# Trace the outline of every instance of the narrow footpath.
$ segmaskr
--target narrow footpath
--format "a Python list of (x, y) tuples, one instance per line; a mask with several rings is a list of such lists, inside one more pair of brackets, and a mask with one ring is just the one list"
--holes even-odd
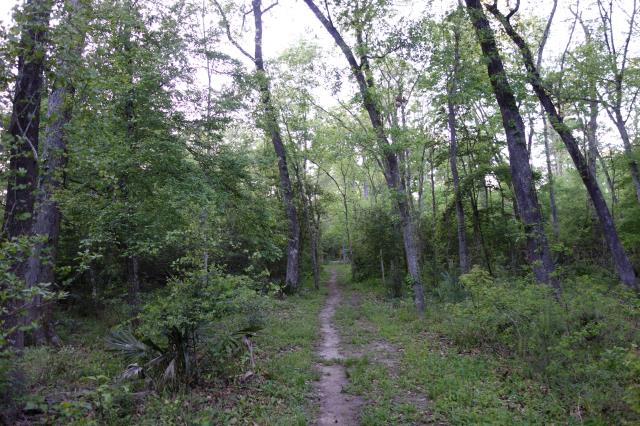
[(332, 321), (336, 308), (341, 301), (341, 295), (337, 283), (337, 271), (332, 269), (329, 281), (327, 283), (329, 294), (326, 303), (319, 316), (321, 335), (321, 343), (317, 351), (318, 355), (323, 361), (318, 367), (321, 373), (321, 378), (317, 386), (320, 399), (320, 410), (317, 426), (336, 425), (357, 425), (363, 400), (357, 397), (343, 393), (343, 388), (349, 384), (346, 374), (345, 368), (340, 362), (343, 358), (340, 351), (340, 336)]

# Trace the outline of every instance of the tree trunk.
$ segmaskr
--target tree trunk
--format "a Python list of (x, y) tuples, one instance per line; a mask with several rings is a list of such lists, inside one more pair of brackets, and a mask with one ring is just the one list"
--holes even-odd
[(278, 161), (279, 177), (285, 211), (288, 223), (288, 233), (287, 260), (285, 282), (285, 290), (289, 293), (294, 293), (298, 291), (299, 285), (300, 231), (300, 227), (297, 214), (292, 186), (287, 164), (286, 152), (278, 123), (276, 112), (272, 102), (269, 80), (265, 70), (262, 49), (262, 17), (261, 0), (253, 0), (252, 4), (255, 24), (255, 49), (254, 60), (263, 111), (263, 128), (270, 136)]
[(541, 77), (533, 62), (531, 53), (525, 41), (514, 29), (509, 22), (497, 9), (492, 7), (490, 11), (498, 18), (509, 36), (518, 47), (527, 69), (527, 78), (548, 115), (550, 123), (562, 139), (589, 194), (601, 224), (618, 276), (623, 283), (637, 291), (639, 290), (636, 273), (626, 253), (618, 236), (611, 214), (595, 177), (589, 168), (589, 166), (569, 128), (565, 124), (554, 103), (543, 84)]
[[(29, 235), (33, 224), (33, 211), (37, 181), (37, 170), (39, 135), (40, 109), (43, 80), (45, 49), (45, 35), (49, 22), (51, 3), (46, 0), (27, 0), (24, 9), (24, 20), (19, 47), (21, 53), (18, 58), (17, 75), (11, 115), (8, 131), (11, 141), (2, 236), (8, 240)], [(24, 321), (23, 313), (20, 307), (24, 301), (8, 301), (7, 305), (12, 314), (5, 318), (5, 328), (9, 329), (19, 325)], [(8, 336), (9, 343), (16, 348), (24, 347), (24, 331), (17, 331)], [(24, 277), (28, 261), (26, 259), (13, 266), (13, 272), (19, 277)]]
[(349, 218), (347, 197), (346, 188), (345, 184), (344, 191), (342, 194), (342, 200), (344, 212), (345, 224), (345, 229), (347, 240), (348, 259), (347, 259), (350, 263), (353, 270), (353, 252), (352, 241), (350, 231)]
[(620, 108), (614, 108), (614, 122), (623, 142), (624, 150), (629, 162), (629, 165), (632, 181), (638, 202), (640, 203), (640, 173), (637, 161), (635, 159), (632, 145), (625, 124)]
[(140, 286), (139, 273), (139, 260), (136, 255), (132, 255), (128, 257), (128, 269), (129, 297), (129, 302), (135, 311), (139, 305), (140, 300), (139, 299)]
[[(411, 215), (405, 185), (400, 173), (397, 154), (389, 143), (384, 127), (379, 106), (377, 105), (372, 91), (375, 87), (371, 76), (367, 56), (362, 56), (359, 64), (353, 53), (331, 21), (328, 20), (312, 0), (303, 0), (332, 37), (343, 53), (349, 64), (352, 72), (357, 82), (363, 106), (366, 110), (375, 133), (377, 141), (383, 152), (384, 174), (387, 185), (395, 197), (400, 218), (408, 272), (412, 280), (414, 293), (414, 303), (419, 314), (424, 313), (424, 293), (419, 263), (413, 219)], [(356, 39), (360, 39), (357, 29)]]
[(482, 226), (479, 213), (477, 197), (472, 194), (471, 198), (472, 216), (473, 226), (476, 236), (476, 243), (478, 250), (482, 252), (484, 257), (486, 267), (490, 275), (493, 275), (493, 273), (489, 251), (486, 244), (482, 230)]
[(318, 235), (319, 231), (315, 219), (314, 208), (311, 193), (302, 181), (301, 186), (302, 192), (304, 215), (309, 235), (310, 243), (312, 270), (314, 286), (315, 290), (319, 289), (320, 273), (320, 268), (318, 256)]
[(612, 215), (613, 213), (613, 209), (618, 202), (618, 199), (615, 191), (615, 187), (613, 179), (612, 179), (605, 162), (598, 149), (596, 153), (598, 159), (600, 163), (601, 167), (606, 179), (607, 185), (611, 193), (612, 201)]
[(45, 50), (45, 32), (48, 25), (51, 5), (47, 0), (28, 0), (24, 8), (25, 20), (20, 42), (20, 54), (18, 58), (17, 77), (13, 102), (12, 114), (8, 130), (12, 140), (4, 217), (3, 234), (7, 239), (30, 234), (33, 220), (32, 215), (36, 189), (41, 95), (42, 91)]
[(431, 147), (430, 152), (430, 169), (429, 173), (431, 194), (431, 203), (432, 211), (434, 226), (434, 230), (435, 232), (435, 227), (437, 212), (437, 206), (435, 190), (435, 178), (434, 151), (435, 151), (434, 147)]
[[(303, 219), (309, 236), (310, 244), (310, 253), (314, 285), (315, 290), (319, 289), (320, 269), (318, 255), (318, 237), (319, 231), (315, 216), (312, 196), (310, 191), (306, 182), (306, 164), (307, 160), (306, 156), (301, 167), (295, 166), (294, 168), (300, 194), (302, 199)], [(299, 172), (300, 168), (303, 170), (302, 175)], [(305, 143), (305, 151), (306, 149), (306, 141)]]
[(425, 160), (425, 155), (427, 146), (424, 143), (422, 150), (419, 172), (418, 177), (418, 198), (417, 202), (418, 212), (418, 216), (422, 215), (423, 201), (424, 188), (425, 170), (425, 166), (424, 168)]
[[(84, 34), (76, 40), (69, 40), (62, 50), (62, 56), (58, 62), (58, 75), (48, 99), (47, 124), (42, 150), (42, 155), (32, 230), (33, 236), (41, 236), (44, 240), (35, 244), (30, 255), (25, 276), (26, 286), (30, 288), (42, 283), (53, 283), (58, 240), (60, 231), (60, 209), (54, 198), (55, 192), (62, 186), (62, 176), (67, 163), (67, 139), (64, 128), (70, 122), (72, 109), (70, 99), (75, 91), (71, 81), (73, 71), (71, 65), (81, 54), (84, 44)], [(30, 320), (37, 323), (38, 327), (34, 333), (34, 344), (59, 343), (51, 319), (51, 305), (42, 306), (42, 299), (39, 295), (34, 300), (30, 309)], [(72, 0), (70, 4), (71, 10), (66, 20), (71, 21), (78, 12), (78, 0)], [(71, 25), (70, 21), (65, 25)]]
[(560, 290), (560, 285), (553, 273), (555, 269), (543, 225), (542, 218), (534, 185), (526, 142), (524, 123), (519, 111), (513, 91), (507, 78), (499, 51), (496, 43), (495, 36), (484, 13), (480, 0), (465, 0), (479, 42), (487, 64), (488, 73), (501, 114), (507, 140), (512, 180), (520, 217), (523, 224), (527, 241), (527, 254), (528, 260), (532, 267), (537, 281), (551, 286), (558, 297)]
[[(27, 287), (32, 287), (42, 283), (52, 284), (54, 280), (54, 270), (60, 226), (60, 212), (57, 204), (53, 198), (55, 192), (61, 185), (60, 177), (66, 165), (66, 138), (64, 134), (64, 127), (70, 118), (70, 110), (65, 107), (67, 90), (65, 87), (56, 88), (49, 96), (48, 105), (48, 118), (54, 118), (47, 126), (42, 155), (41, 173), (39, 179), (35, 219), (32, 229), (33, 235), (42, 237), (43, 241), (35, 243), (28, 261), (25, 277)], [(34, 333), (35, 344), (43, 344), (53, 339), (53, 329), (50, 323), (48, 313), (50, 309), (42, 305), (42, 300), (39, 295), (34, 300), (30, 310), (30, 320), (39, 322), (38, 328)]]
[(390, 283), (389, 288), (390, 295), (394, 298), (401, 297), (402, 279), (401, 273), (397, 263), (396, 257), (392, 256), (390, 260), (389, 267), (389, 278)]
[(588, 153), (587, 157), (588, 161), (588, 168), (595, 178), (596, 176), (597, 168), (596, 167), (597, 158), (596, 154), (597, 150), (597, 128), (598, 108), (597, 101), (591, 100), (589, 103), (589, 120), (586, 133), (588, 146)]
[(547, 174), (549, 188), (550, 204), (552, 228), (555, 238), (558, 239), (560, 231), (559, 227), (559, 223), (557, 215), (557, 209), (555, 195), (554, 175), (553, 175), (551, 159), (549, 143), (549, 137), (546, 116), (543, 111), (542, 115), (543, 121), (543, 134)]
[(460, 59), (459, 48), (460, 35), (458, 27), (454, 27), (454, 60), (453, 69), (448, 84), (447, 102), (448, 112), (448, 123), (450, 134), (450, 140), (449, 159), (454, 189), (457, 226), (458, 249), (460, 273), (463, 274), (467, 273), (469, 269), (467, 251), (465, 218), (459, 179), (457, 163), (457, 145), (456, 122), (456, 115), (454, 102), (454, 98), (456, 91), (456, 82)]

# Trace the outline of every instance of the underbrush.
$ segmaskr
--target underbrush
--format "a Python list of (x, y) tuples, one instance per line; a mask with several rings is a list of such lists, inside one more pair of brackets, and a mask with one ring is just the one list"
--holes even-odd
[(359, 313), (378, 326), (383, 337), (403, 347), (404, 354), (403, 371), (407, 375), (396, 382), (410, 389), (411, 384), (425, 390), (431, 399), (435, 415), (454, 423), (557, 423), (632, 424), (640, 421), (640, 362), (639, 341), (640, 303), (635, 295), (618, 285), (588, 276), (577, 276), (565, 280), (562, 299), (558, 304), (548, 288), (522, 280), (495, 279), (478, 267), (456, 280), (445, 275), (437, 288), (430, 289), (430, 300), (424, 320), (416, 317), (410, 300), (390, 300), (378, 279), (350, 284), (361, 294), (368, 294)]
[(484, 270), (475, 267), (470, 273), (461, 277), (460, 281), (469, 294), (468, 298), (458, 303), (444, 303), (442, 307), (443, 317), (437, 321), (439, 331), (452, 338), (457, 347), (468, 350), (476, 348), (516, 360), (519, 372), (525, 378), (539, 381), (558, 395), (565, 405), (567, 413), (605, 423), (640, 419), (632, 409), (636, 405), (634, 391), (640, 382), (640, 378), (632, 366), (637, 356), (636, 346), (640, 340), (640, 305), (636, 296), (622, 287), (596, 281), (587, 276), (581, 276), (565, 281), (563, 296), (559, 303), (555, 301), (550, 288), (522, 281), (493, 280)]
[[(109, 351), (113, 347), (105, 336), (114, 315), (109, 314), (90, 317), (66, 312), (58, 328), (65, 345), (59, 348), (46, 347), (28, 348), (18, 361), (25, 374), (23, 379), (26, 389), (22, 398), (23, 420), (31, 424), (117, 425), (136, 424), (202, 424), (278, 424), (305, 425), (312, 409), (308, 404), (311, 385), (316, 375), (313, 369), (313, 347), (317, 331), (317, 314), (324, 295), (304, 289), (301, 294), (280, 299), (256, 293), (249, 279), (219, 275), (209, 277), (209, 291), (204, 280), (171, 283), (167, 288), (149, 297), (135, 324), (123, 323), (116, 329), (116, 336), (126, 336), (125, 343), (150, 351), (150, 357), (129, 353), (124, 357), (120, 351)], [(183, 347), (177, 349), (172, 330), (187, 338)]]

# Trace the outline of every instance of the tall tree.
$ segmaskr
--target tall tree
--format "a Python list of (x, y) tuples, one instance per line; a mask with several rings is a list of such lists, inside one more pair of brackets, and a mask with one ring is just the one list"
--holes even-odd
[(300, 250), (300, 227), (291, 180), (287, 163), (287, 156), (278, 120), (277, 111), (273, 104), (269, 78), (265, 68), (263, 53), (263, 27), (262, 18), (265, 13), (272, 8), (275, 4), (263, 9), (261, 0), (252, 0), (252, 11), (254, 18), (255, 33), (254, 42), (254, 55), (250, 54), (239, 45), (232, 37), (230, 27), (222, 8), (220, 4), (216, 2), (216, 6), (220, 12), (230, 40), (240, 51), (254, 63), (256, 70), (256, 78), (259, 92), (262, 115), (259, 125), (271, 139), (272, 144), (278, 160), (279, 179), (288, 226), (287, 263), (286, 267), (285, 288), (287, 292), (295, 293), (298, 289), (300, 283), (299, 274)]
[[(72, 108), (72, 97), (75, 91), (73, 80), (74, 71), (78, 64), (84, 44), (84, 22), (78, 19), (83, 14), (78, 0), (71, 0), (65, 20), (62, 25), (66, 30), (63, 34), (64, 39), (58, 53), (56, 70), (51, 92), (48, 99), (47, 122), (41, 157), (32, 234), (41, 238), (34, 246), (29, 258), (25, 275), (26, 286), (30, 288), (42, 283), (53, 284), (58, 239), (60, 231), (60, 209), (54, 197), (57, 190), (61, 187), (63, 174), (67, 163), (67, 137), (65, 129), (71, 118)], [(42, 305), (42, 296), (37, 296), (30, 308), (30, 320), (37, 323), (34, 339), (35, 344), (56, 343), (57, 338), (47, 314), (51, 310)]]
[(460, 64), (460, 27), (454, 21), (453, 30), (454, 41), (453, 48), (453, 52), (454, 58), (450, 73), (448, 77), (447, 86), (447, 113), (450, 138), (449, 159), (454, 189), (456, 215), (457, 223), (457, 230), (459, 261), (460, 271), (463, 274), (467, 273), (469, 269), (468, 254), (467, 256), (466, 231), (464, 210), (457, 164), (457, 154), (458, 156), (456, 126), (457, 124), (455, 98), (457, 90), (456, 82), (458, 78), (458, 72)]
[[(398, 156), (394, 148), (390, 143), (385, 129), (380, 106), (376, 100), (375, 92), (376, 88), (363, 36), (363, 26), (370, 23), (364, 21), (356, 23), (355, 27), (356, 41), (357, 45), (355, 51), (359, 56), (360, 61), (357, 60), (353, 50), (346, 42), (340, 32), (334, 25), (331, 19), (324, 14), (312, 0), (304, 0), (306, 4), (333, 39), (342, 52), (357, 83), (362, 104), (367, 113), (379, 147), (383, 154), (383, 170), (386, 182), (393, 195), (400, 217), (402, 233), (408, 272), (411, 278), (414, 295), (414, 302), (418, 313), (422, 314), (424, 310), (424, 295), (414, 221), (411, 213), (405, 181), (401, 175)], [(367, 19), (367, 10), (357, 10), (358, 18)]]
[[(20, 19), (22, 25), (17, 68), (17, 75), (13, 98), (13, 107), (8, 132), (10, 136), (10, 154), (2, 236), (7, 240), (31, 234), (37, 175), (40, 121), (40, 113), (46, 45), (46, 37), (52, 5), (50, 0), (26, 0)], [(10, 339), (15, 348), (24, 346), (24, 333), (18, 330)], [(12, 328), (19, 324), (23, 313), (17, 310), (16, 315), (6, 320), (5, 327)], [(15, 266), (15, 273), (20, 277), (24, 276), (26, 262), (21, 262)]]
[(534, 63), (532, 54), (524, 39), (511, 24), (510, 19), (518, 10), (517, 6), (506, 15), (502, 14), (495, 3), (488, 6), (489, 11), (497, 18), (511, 39), (518, 48), (527, 70), (527, 78), (544, 108), (554, 129), (563, 141), (588, 192), (601, 225), (618, 275), (622, 282), (637, 291), (639, 287), (636, 273), (628, 257), (620, 240), (612, 217), (603, 195), (600, 189), (593, 170), (591, 169), (570, 129), (565, 123), (543, 82), (538, 69)]
[(529, 161), (524, 124), (512, 89), (506, 74), (501, 56), (496, 43), (495, 35), (484, 12), (480, 0), (465, 0), (467, 8), (485, 59), (488, 73), (500, 111), (508, 145), (511, 176), (520, 218), (524, 226), (527, 242), (527, 252), (528, 258), (538, 282), (547, 284), (553, 287), (557, 295), (560, 290), (560, 284), (554, 274), (555, 267), (552, 260), (548, 242), (545, 234), (541, 213), (533, 180), (532, 170)]
[(11, 119), (8, 130), (11, 138), (9, 173), (4, 215), (3, 234), (9, 239), (30, 233), (33, 220), (32, 215), (35, 195), (39, 141), (40, 105), (41, 101), (46, 43), (46, 35), (51, 9), (51, 0), (26, 0), (20, 19), (22, 25), (17, 68), (17, 74)]
[[(599, 99), (619, 133), (623, 144), (625, 154), (629, 162), (629, 167), (632, 181), (638, 202), (640, 203), (640, 170), (634, 153), (630, 135), (627, 129), (627, 125), (631, 112), (625, 115), (623, 111), (623, 105), (628, 87), (627, 80), (627, 75), (630, 71), (630, 61), (629, 52), (633, 35), (636, 30), (636, 19), (639, 12), (638, 0), (632, 0), (631, 9), (628, 13), (628, 30), (625, 36), (622, 46), (616, 46), (613, 10), (614, 1), (609, 1), (608, 8), (603, 0), (596, 0), (602, 25), (601, 30), (602, 43), (605, 47), (607, 68), (610, 72), (610, 77), (604, 80), (602, 91), (598, 93)], [(638, 94), (637, 90), (629, 103), (633, 105)]]

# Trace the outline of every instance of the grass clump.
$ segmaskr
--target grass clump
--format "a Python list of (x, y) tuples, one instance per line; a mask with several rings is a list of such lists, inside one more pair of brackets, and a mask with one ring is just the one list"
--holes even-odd
[[(425, 319), (418, 318), (409, 298), (399, 300), (388, 299), (382, 283), (374, 279), (346, 285), (345, 298), (360, 298), (360, 303), (343, 308), (337, 315), (343, 327), (366, 322), (375, 329), (375, 333), (400, 349), (401, 359), (395, 370), (380, 369), (376, 363), (358, 364), (350, 373), (359, 393), (377, 407), (370, 424), (384, 424), (378, 418), (399, 418), (399, 405), (389, 405), (405, 392), (422, 392), (430, 402), (419, 410), (429, 415), (429, 421), (444, 421), (454, 424), (580, 424), (633, 424), (640, 421), (638, 409), (640, 376), (638, 351), (640, 310), (636, 298), (620, 287), (586, 276), (577, 276), (565, 281), (562, 300), (558, 304), (548, 288), (523, 280), (495, 279), (480, 268), (474, 268), (457, 281), (445, 276), (437, 288), (432, 289)], [(366, 385), (374, 380), (384, 384), (382, 390)]]

